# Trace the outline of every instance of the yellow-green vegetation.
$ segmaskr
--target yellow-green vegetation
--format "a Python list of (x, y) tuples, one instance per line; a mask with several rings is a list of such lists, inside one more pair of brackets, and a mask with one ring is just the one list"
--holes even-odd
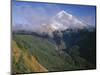
[(13, 36), (12, 48), (13, 52), (12, 50), (13, 54), (12, 52), (13, 58), (13, 68), (12, 68), (14, 73), (22, 73), (37, 72), (42, 72), (53, 71), (68, 70), (74, 69), (76, 68), (73, 64), (69, 63), (71, 61), (70, 56), (67, 57), (68, 61), (66, 61), (66, 59), (59, 55), (59, 54), (56, 50), (55, 46), (50, 42), (49, 41), (35, 36), (29, 35), (21, 35), (17, 34)]
[[(22, 67), (26, 68), (26, 70), (22, 72), (45, 72), (49, 71), (40, 64), (39, 63), (34, 56), (30, 54), (27, 50), (23, 51), (19, 48), (15, 41), (12, 41), (12, 49), (13, 63), (13, 68), (12, 68), (15, 74), (16, 73), (22, 73), (21, 68), (24, 69)], [(18, 69), (18, 67), (17, 67), (19, 65), (20, 65)], [(24, 61), (23, 62), (23, 63), (20, 62)], [(22, 65), (19, 64), (24, 64)]]

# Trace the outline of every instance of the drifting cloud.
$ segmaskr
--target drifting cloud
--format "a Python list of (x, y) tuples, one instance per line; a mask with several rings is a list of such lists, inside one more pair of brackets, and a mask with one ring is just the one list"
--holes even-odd
[[(25, 4), (19, 5), (15, 5), (14, 3), (12, 15), (13, 19), (12, 17), (13, 27), (14, 25), (16, 29), (16, 27), (15, 25), (19, 24), (20, 25), (24, 25), (22, 24), (27, 25), (26, 28), (34, 29), (33, 28), (35, 29), (43, 23), (45, 23), (49, 21), (49, 20), (52, 16), (52, 14), (56, 14), (59, 10), (60, 12), (60, 8), (55, 5), (51, 6), (53, 5), (49, 4), (45, 4), (47, 5), (44, 7), (36, 6), (38, 7), (33, 7), (33, 6), (28, 4), (28, 5), (24, 3)], [(54, 10), (53, 8), (52, 10), (53, 6), (56, 6), (54, 7), (56, 8), (54, 12), (53, 10)], [(50, 12), (48, 14), (48, 8)], [(16, 26), (18, 27), (19, 27), (21, 26)]]
[[(17, 4), (16, 3), (14, 4), (13, 2), (12, 13), (12, 23), (15, 29), (16, 28), (23, 28), (25, 29), (34, 30), (41, 26), (43, 24), (49, 25), (49, 23), (53, 16), (54, 16), (64, 9), (66, 7), (61, 7), (57, 4), (48, 4), (44, 3), (42, 7), (42, 4), (38, 4), (34, 3), (36, 4), (25, 3), (19, 4), (21, 3)], [(80, 20), (84, 23), (89, 24), (93, 24), (94, 21), (93, 21), (95, 18), (94, 19), (90, 16), (86, 17), (88, 16), (82, 17), (80, 15)], [(62, 20), (62, 21), (70, 25), (69, 23), (71, 22), (71, 26), (72, 24), (73, 23), (78, 23), (73, 21), (78, 21), (76, 20), (72, 20), (70, 22), (71, 15), (70, 16), (68, 22), (66, 19)], [(59, 23), (61, 20), (58, 22), (54, 22), (55, 25), (57, 25), (56, 28), (59, 26), (60, 27), (61, 27), (63, 26), (60, 26), (64, 24), (59, 24)], [(66, 13), (67, 7), (66, 10), (64, 10)], [(64, 28), (66, 28), (66, 27), (62, 27)], [(67, 21), (64, 21), (65, 20)]]
[(92, 16), (84, 16), (80, 18), (82, 22), (90, 26), (95, 26), (95, 18)]

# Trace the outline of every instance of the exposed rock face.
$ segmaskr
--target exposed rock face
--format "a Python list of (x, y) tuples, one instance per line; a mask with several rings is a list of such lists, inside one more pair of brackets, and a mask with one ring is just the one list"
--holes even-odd
[(61, 50), (65, 49), (65, 45), (63, 41), (63, 37), (62, 39), (63, 36), (61, 32), (62, 31), (54, 31), (53, 34), (53, 40), (55, 41), (56, 47), (57, 50)]

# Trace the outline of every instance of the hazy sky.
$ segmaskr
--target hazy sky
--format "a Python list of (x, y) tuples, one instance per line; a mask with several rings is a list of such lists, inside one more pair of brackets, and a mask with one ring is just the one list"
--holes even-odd
[(94, 6), (84, 6), (80, 5), (64, 4), (59, 4), (47, 3), (27, 2), (19, 2), (13, 1), (12, 6), (12, 21), (13, 25), (16, 24), (26, 24), (35, 25), (33, 26), (38, 25), (47, 21), (52, 17), (56, 15), (58, 13), (63, 10), (69, 13), (70, 14), (74, 15), (76, 17), (85, 23), (89, 24), (90, 25), (95, 26), (96, 9), (96, 7)]

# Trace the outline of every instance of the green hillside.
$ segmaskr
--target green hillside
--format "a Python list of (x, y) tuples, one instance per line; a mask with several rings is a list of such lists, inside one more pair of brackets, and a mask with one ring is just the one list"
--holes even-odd
[(22, 73), (37, 72), (59, 71), (70, 70), (85, 69), (87, 69), (86, 65), (87, 66), (88, 64), (88, 67), (92, 65), (86, 61), (86, 60), (82, 58), (77, 55), (75, 55), (75, 57), (71, 55), (66, 53), (67, 54), (62, 53), (62, 55), (57, 51), (56, 50), (55, 45), (51, 42), (47, 40), (49, 39), (44, 39), (39, 37), (30, 35), (14, 34), (13, 37), (12, 48), (13, 52), (12, 50), (13, 59), (12, 63), (13, 63), (12, 67), (13, 73)]
[(13, 46), (12, 50), (13, 48), (13, 54), (12, 52), (13, 58), (13, 63), (12, 67), (13, 73), (27, 73), (35, 71), (36, 72), (44, 72), (44, 71), (47, 72), (45, 71), (49, 71), (40, 64), (39, 63), (36, 58), (35, 56), (29, 54), (29, 52), (27, 50), (23, 51), (18, 47), (15, 41), (12, 42)]

